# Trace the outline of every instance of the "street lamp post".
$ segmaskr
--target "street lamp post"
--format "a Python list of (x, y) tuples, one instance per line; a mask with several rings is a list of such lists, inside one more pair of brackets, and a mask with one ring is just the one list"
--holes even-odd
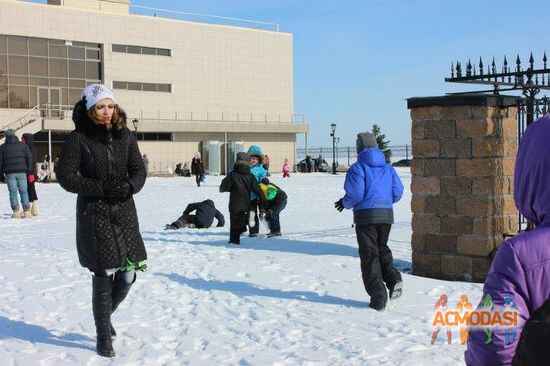
[(333, 147), (333, 159), (332, 170), (332, 174), (336, 175), (336, 135), (335, 137), (336, 124), (334, 123), (330, 124), (331, 132), (330, 136), (332, 137)]

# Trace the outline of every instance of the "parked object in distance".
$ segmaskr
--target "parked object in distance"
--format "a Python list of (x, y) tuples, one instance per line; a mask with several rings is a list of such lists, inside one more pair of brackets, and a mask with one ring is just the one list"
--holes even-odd
[[(297, 163), (296, 168), (298, 172), (304, 173), (308, 172), (307, 168), (306, 159), (304, 159)], [(321, 172), (328, 172), (330, 168), (329, 164), (325, 161), (327, 160), (322, 159), (322, 162), (317, 166), (319, 166), (318, 171)], [(316, 159), (311, 159), (314, 160)]]
[(412, 160), (410, 159), (403, 159), (391, 164), (395, 167), (410, 167), (411, 165)]

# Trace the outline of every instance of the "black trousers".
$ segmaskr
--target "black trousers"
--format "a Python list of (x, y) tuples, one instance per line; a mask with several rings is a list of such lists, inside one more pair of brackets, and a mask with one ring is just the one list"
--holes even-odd
[(246, 229), (248, 221), (249, 213), (248, 211), (244, 211), (240, 212), (230, 212), (230, 237), (229, 239), (230, 243), (240, 244), (240, 235), (247, 230)]
[(385, 297), (386, 295), (384, 284), (389, 287), (400, 281), (401, 281), (401, 274), (393, 265), (393, 257), (390, 249), (387, 244), (391, 228), (391, 224), (370, 224), (364, 225), (356, 226), (356, 232), (359, 249), (362, 277), (365, 288), (370, 297)]
[(254, 226), (249, 226), (249, 234), (253, 235), (259, 233), (259, 227), (258, 206), (258, 201), (258, 199), (251, 200), (250, 205), (250, 209), (249, 209), (252, 214), (253, 211), (254, 215)]
[(202, 175), (198, 174), (199, 175), (195, 175), (197, 187), (198, 185), (200, 188), (200, 186)]
[(38, 199), (35, 187), (35, 182), (30, 183), (28, 182), (28, 187), (29, 202), (37, 201)]
[(268, 221), (271, 234), (272, 233), (279, 233), (281, 232), (280, 221), (280, 214), (285, 208), (287, 204), (287, 200), (286, 199), (281, 201), (278, 205), (276, 205), (268, 210), (266, 214), (266, 220)]

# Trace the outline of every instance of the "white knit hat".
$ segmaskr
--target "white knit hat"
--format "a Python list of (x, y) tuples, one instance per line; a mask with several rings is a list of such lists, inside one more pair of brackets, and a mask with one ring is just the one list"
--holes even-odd
[(108, 88), (104, 85), (100, 84), (91, 84), (85, 88), (82, 92), (81, 97), (84, 97), (86, 101), (86, 109), (89, 110), (99, 101), (106, 98), (110, 98), (116, 103), (113, 91)]

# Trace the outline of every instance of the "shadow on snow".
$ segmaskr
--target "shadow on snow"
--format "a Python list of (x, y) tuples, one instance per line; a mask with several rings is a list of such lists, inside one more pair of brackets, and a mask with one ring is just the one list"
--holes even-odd
[[(144, 237), (143, 240), (171, 243), (177, 243), (231, 248), (237, 250), (245, 249), (248, 250), (258, 250), (283, 252), (316, 256), (330, 255), (339, 256), (358, 257), (358, 248), (342, 244), (332, 243), (294, 240), (279, 238), (253, 238), (243, 237), (240, 246), (230, 245), (227, 241), (221, 240), (207, 241), (209, 240), (187, 240), (189, 236), (185, 238), (178, 238), (178, 232), (172, 233), (162, 233), (160, 237)], [(406, 273), (410, 273), (411, 269), (411, 262), (394, 258), (394, 266), (400, 271)], [(209, 233), (204, 232), (197, 236), (210, 235), (224, 235), (228, 236), (228, 233), (219, 232)], [(198, 234), (192, 232), (191, 237)], [(156, 235), (161, 234), (156, 231)]]
[(77, 348), (91, 350), (95, 351), (95, 348), (90, 345), (85, 344), (82, 342), (93, 342), (92, 338), (75, 333), (63, 333), (61, 336), (57, 336), (47, 329), (41, 326), (27, 323), (20, 321), (7, 318), (4, 316), (0, 315), (0, 340), (5, 339), (14, 338), (33, 343), (42, 343), (62, 347)]
[(201, 278), (187, 278), (175, 273), (166, 274), (162, 273), (155, 273), (159, 276), (165, 277), (175, 282), (192, 288), (197, 290), (208, 291), (220, 291), (229, 292), (237, 296), (242, 297), (256, 296), (257, 297), (267, 297), (290, 300), (295, 300), (333, 305), (339, 305), (348, 307), (363, 308), (368, 308), (368, 302), (362, 302), (354, 300), (344, 299), (329, 295), (320, 295), (314, 292), (308, 291), (285, 291), (276, 289), (262, 288), (250, 283), (238, 281), (221, 281), (213, 280), (209, 281)]

